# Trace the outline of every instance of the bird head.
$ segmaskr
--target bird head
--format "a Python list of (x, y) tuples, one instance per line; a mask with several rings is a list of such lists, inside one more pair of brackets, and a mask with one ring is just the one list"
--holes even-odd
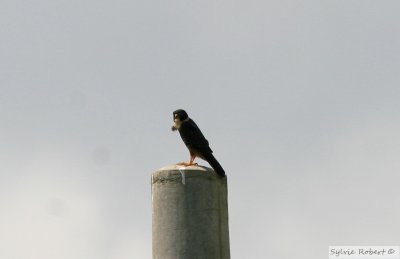
[(187, 121), (189, 119), (188, 115), (184, 110), (180, 109), (179, 109), (173, 112), (173, 120), (174, 122), (171, 129), (172, 129), (172, 131), (178, 130), (180, 127), (182, 122)]

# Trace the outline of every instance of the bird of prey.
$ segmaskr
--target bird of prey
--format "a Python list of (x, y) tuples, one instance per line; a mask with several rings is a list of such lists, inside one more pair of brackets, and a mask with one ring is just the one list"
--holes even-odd
[(190, 154), (190, 161), (178, 163), (180, 165), (188, 166), (195, 165), (194, 161), (197, 156), (208, 162), (215, 171), (219, 176), (224, 177), (226, 173), (219, 163), (212, 154), (213, 152), (209, 146), (209, 143), (204, 136), (199, 128), (193, 120), (189, 118), (187, 113), (184, 110), (180, 109), (173, 112), (173, 122), (172, 131), (178, 130), (183, 141), (189, 150)]

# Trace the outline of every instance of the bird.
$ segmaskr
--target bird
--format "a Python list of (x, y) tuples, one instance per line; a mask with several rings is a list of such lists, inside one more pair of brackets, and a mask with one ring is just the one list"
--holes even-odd
[(225, 171), (213, 155), (213, 152), (209, 145), (208, 139), (206, 139), (197, 125), (188, 115), (185, 110), (179, 109), (173, 112), (173, 120), (172, 131), (178, 130), (183, 141), (186, 146), (189, 150), (190, 156), (190, 161), (178, 163), (178, 165), (189, 166), (193, 165), (197, 165), (197, 163), (194, 163), (195, 158), (198, 157), (208, 162), (210, 165), (219, 176), (224, 177), (225, 175)]

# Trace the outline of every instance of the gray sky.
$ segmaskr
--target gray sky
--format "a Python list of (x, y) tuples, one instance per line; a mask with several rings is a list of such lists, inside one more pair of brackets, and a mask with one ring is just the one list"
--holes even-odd
[(400, 211), (400, 103), (400, 30), (399, 1), (341, 0), (319, 1), (224, 1), (48, 0), (29, 1), (0, 0), (0, 259), (108, 259), (151, 258), (151, 205), (150, 174), (162, 166), (188, 159), (188, 152), (177, 134), (171, 133), (172, 111), (183, 107), (200, 127), (228, 175), (231, 250), (232, 258), (297, 258), (328, 258), (328, 245), (400, 245)]

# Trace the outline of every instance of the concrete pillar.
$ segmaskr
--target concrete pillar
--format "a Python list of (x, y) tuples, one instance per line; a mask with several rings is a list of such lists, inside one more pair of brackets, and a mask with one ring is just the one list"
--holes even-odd
[(221, 178), (210, 168), (197, 166), (185, 167), (174, 165), (170, 165), (162, 168), (152, 174), (152, 245), (153, 259), (230, 259), (228, 220), (227, 185), (227, 177)]

